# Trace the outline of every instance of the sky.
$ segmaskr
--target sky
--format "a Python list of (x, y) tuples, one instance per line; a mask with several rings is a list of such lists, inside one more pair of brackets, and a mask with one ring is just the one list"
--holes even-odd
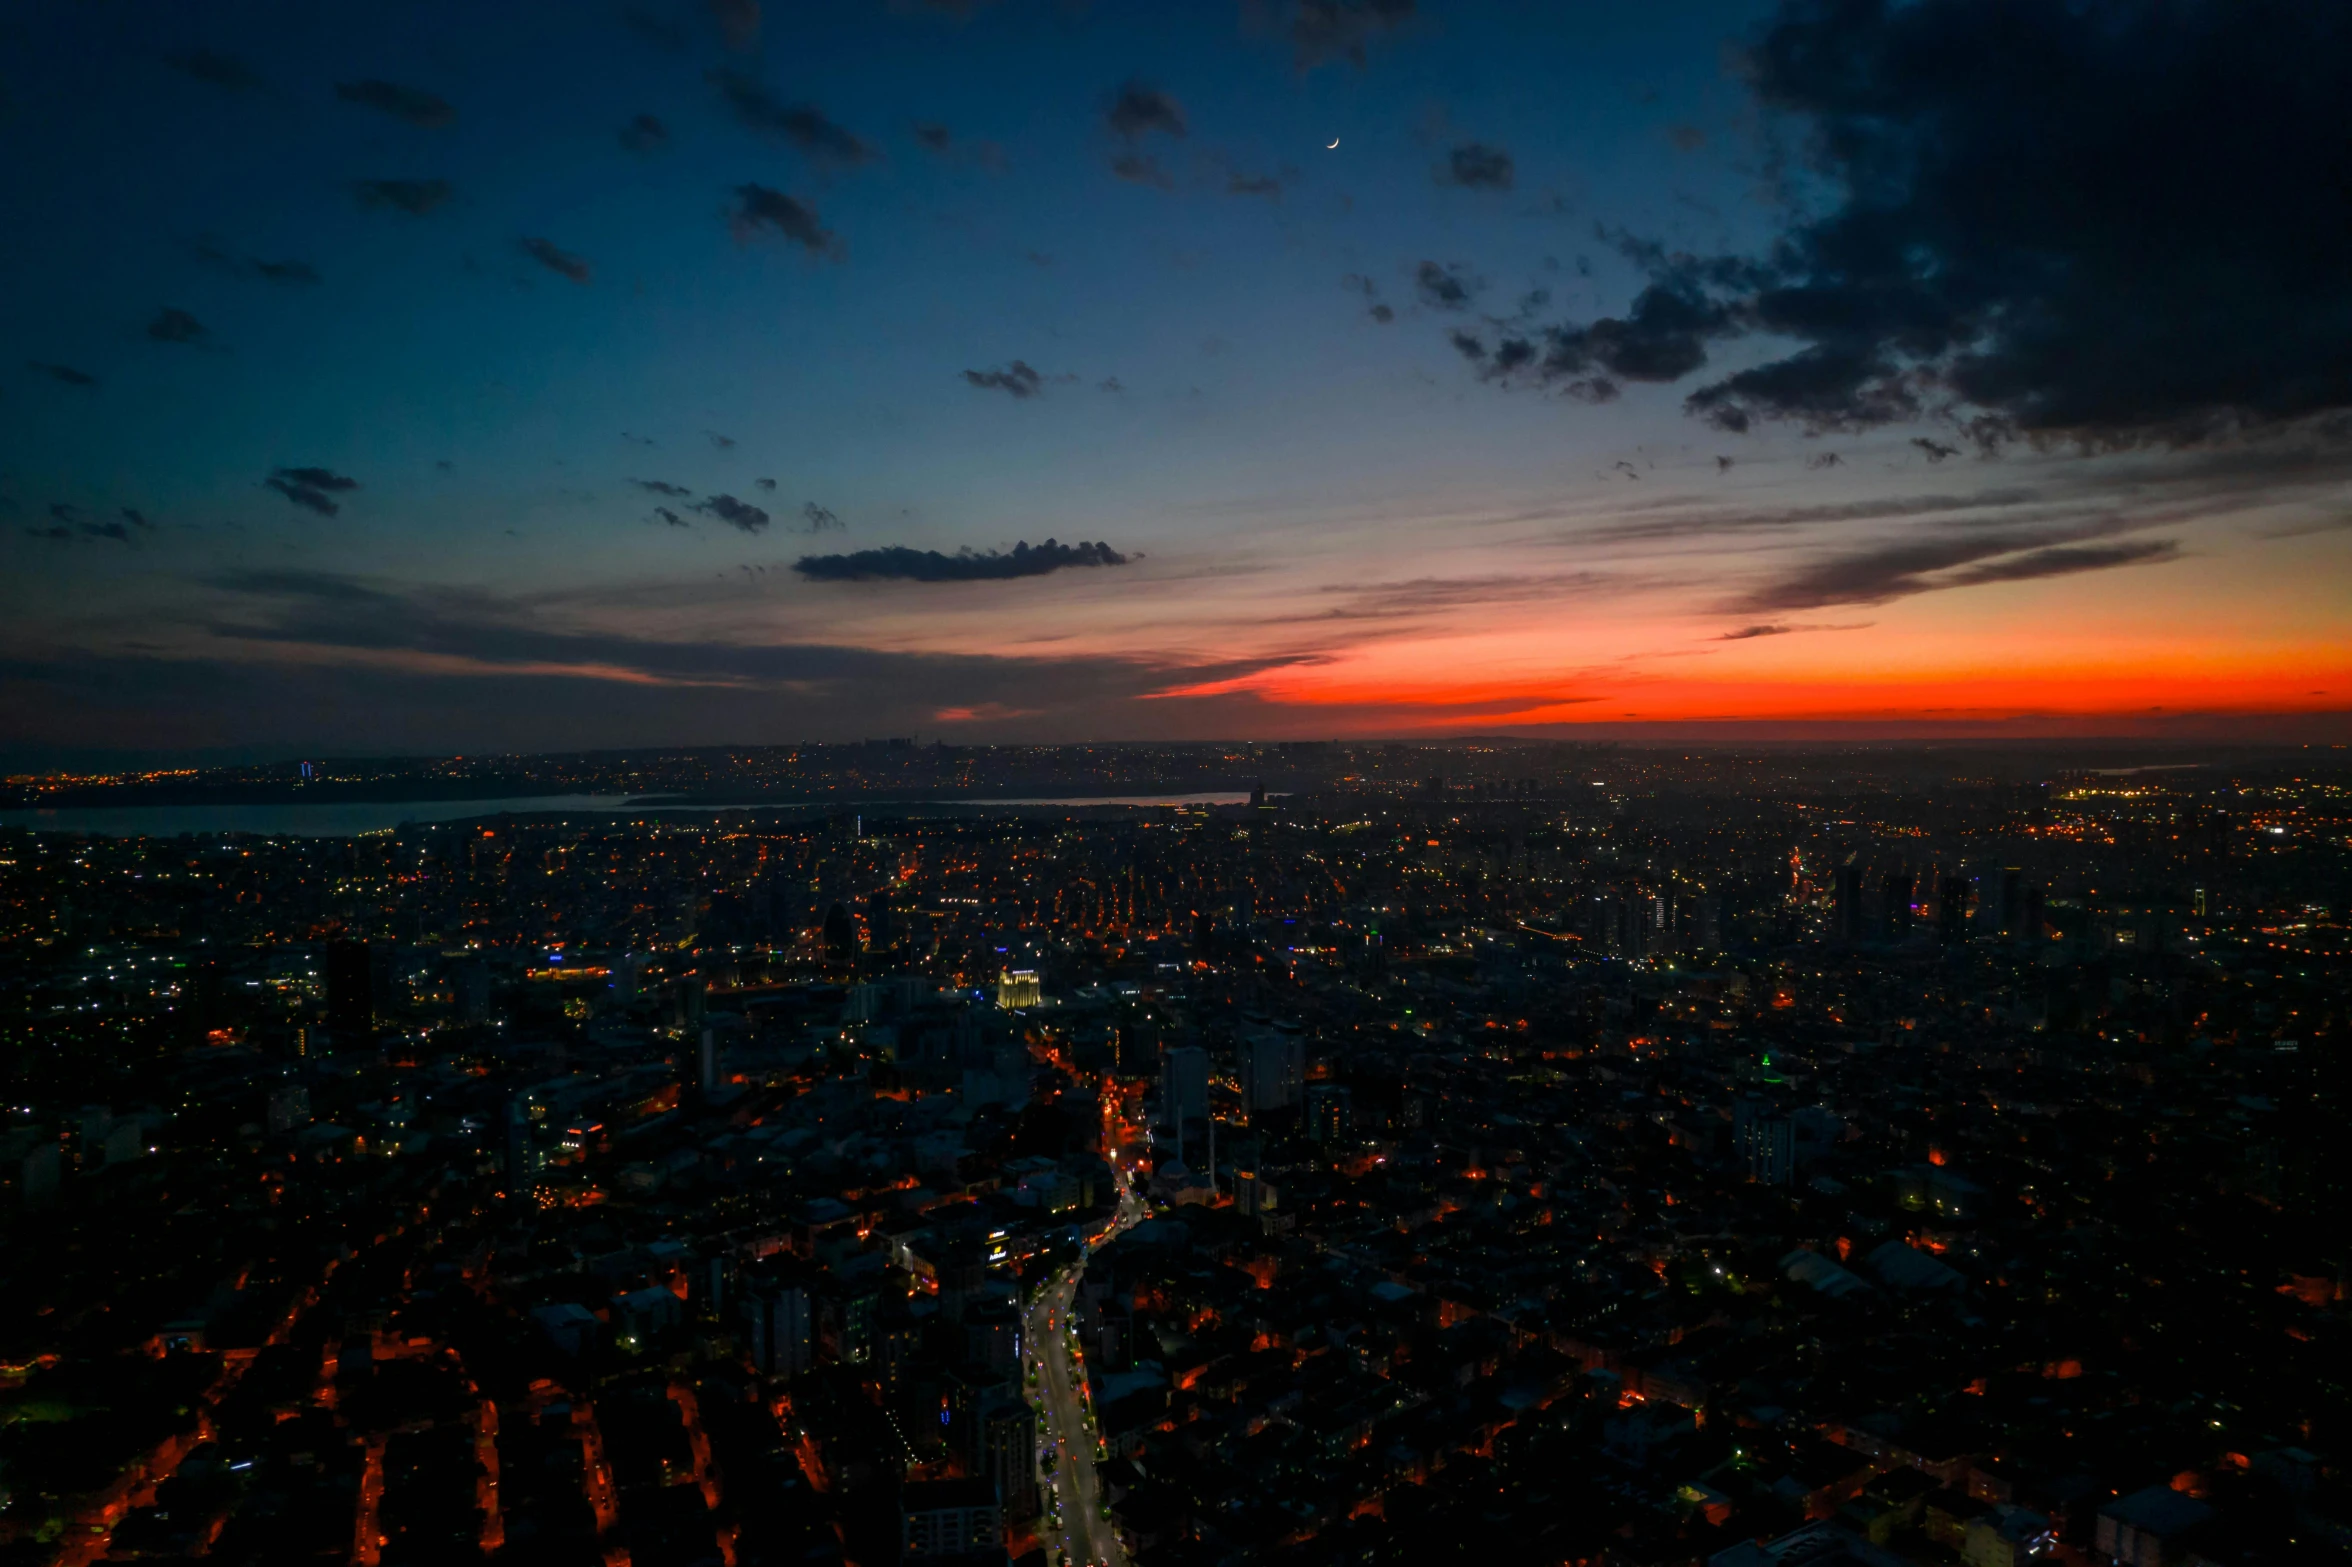
[(922, 0), (203, 6), (108, 0), (0, 20), (0, 377), (0, 760), (19, 766), (814, 741), (902, 734), (954, 742), (1515, 735), (1669, 740), (2115, 735), (2345, 742), (2352, 724), (2352, 13), (2285, 0), (1700, 0), (1657, 6), (1428, 0)]

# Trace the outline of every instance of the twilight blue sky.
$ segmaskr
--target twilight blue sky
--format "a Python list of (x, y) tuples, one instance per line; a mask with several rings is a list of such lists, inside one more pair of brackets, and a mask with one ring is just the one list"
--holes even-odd
[[(1894, 71), (1906, 23), (1883, 6), (1378, 3), (658, 5), (81, 5), (18, 13), (0, 34), (0, 211), (12, 213), (0, 367), (0, 750), (30, 758), (788, 740), (913, 731), (961, 737), (1416, 731), (1648, 722), (2101, 727), (2148, 708), (2143, 649), (2187, 632), (2244, 679), (2186, 693), (2202, 713), (2311, 716), (2344, 583), (2338, 448), (2304, 427), (2352, 396), (2342, 385), (2273, 409), (2218, 369), (2162, 407), (2043, 413), (2080, 387), (2019, 391), (1890, 336), (1907, 382), (1959, 389), (1888, 410), (1847, 386), (1838, 409), (1740, 394), (1753, 419), (1684, 406), (1695, 386), (1814, 342), (1748, 273), (1852, 195), (1868, 157), (1821, 157), (1836, 108), (1754, 62), (1775, 25), (1890, 33), (1872, 68)], [(1124, 563), (939, 580), (904, 551), (998, 551), (1047, 539), (1104, 542)], [(1981, 649), (2049, 622), (2059, 593), (2080, 625), (2057, 691)], [(1556, 375), (1491, 357), (1550, 328), (1576, 346)], [(2238, 422), (2224, 451), (2166, 421), (2219, 408)], [(1967, 299), (1973, 342), (2026, 312)], [(1643, 291), (1706, 321), (1655, 333)], [(829, 575), (793, 567), (811, 553), (857, 557)]]

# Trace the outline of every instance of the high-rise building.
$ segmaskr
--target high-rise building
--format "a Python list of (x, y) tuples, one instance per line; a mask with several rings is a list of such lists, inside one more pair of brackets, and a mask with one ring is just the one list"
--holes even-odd
[(1238, 1043), (1238, 1075), (1246, 1114), (1254, 1121), (1266, 1111), (1299, 1104), (1304, 1084), (1305, 1058), (1303, 1033), (1295, 1022), (1256, 1023), (1246, 1028)]
[(1188, 1046), (1166, 1050), (1161, 1063), (1160, 1097), (1163, 1115), (1168, 1123), (1180, 1131), (1187, 1120), (1205, 1119), (1209, 1112), (1209, 1065), (1206, 1050)]
[(335, 940), (327, 943), (324, 955), (327, 996), (327, 1023), (339, 1046), (351, 1047), (372, 1039), (376, 1001), (369, 948), (363, 940)]
[(755, 1364), (766, 1374), (786, 1381), (808, 1370), (814, 1359), (810, 1298), (801, 1280), (787, 1273), (770, 1272), (747, 1283), (740, 1298), (740, 1309), (746, 1332), (746, 1348)]
[(1792, 1120), (1758, 1096), (1743, 1096), (1734, 1102), (1733, 1153), (1735, 1162), (1749, 1179), (1765, 1185), (1787, 1186), (1795, 1170), (1795, 1128)]
[(1948, 944), (1963, 943), (1969, 938), (1966, 927), (1972, 888), (1966, 879), (1956, 875), (1945, 875), (1940, 880), (1938, 892), (1938, 922), (1941, 939)]
[(1329, 1149), (1345, 1144), (1352, 1139), (1353, 1124), (1352, 1089), (1345, 1084), (1318, 1083), (1309, 1085), (1306, 1094), (1305, 1136)]
[(1835, 867), (1833, 919), (1834, 940), (1842, 944), (1850, 944), (1859, 940), (1865, 934), (1862, 910), (1862, 868), (1851, 860)]
[(1024, 1523), (1036, 1517), (1041, 1505), (1036, 1471), (1037, 1413), (1017, 1392), (1007, 1391), (983, 1405), (979, 1415), (973, 1469), (980, 1478), (993, 1483), (1005, 1517)]
[(1900, 941), (1910, 933), (1912, 918), (1911, 902), (1915, 883), (1913, 875), (1907, 871), (1886, 873), (1881, 882), (1881, 915), (1885, 933), (1889, 939)]
[(995, 1490), (984, 1478), (912, 1482), (902, 1489), (900, 1507), (902, 1559), (913, 1562), (944, 1558), (977, 1560), (993, 1549), (1002, 1560), (1002, 1514)]

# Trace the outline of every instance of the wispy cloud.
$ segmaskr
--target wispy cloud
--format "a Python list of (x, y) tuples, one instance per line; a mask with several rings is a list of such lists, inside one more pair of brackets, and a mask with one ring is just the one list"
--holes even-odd
[(522, 252), (536, 262), (577, 284), (585, 284), (590, 280), (591, 267), (585, 259), (564, 251), (547, 239), (536, 237), (523, 237), (517, 241)]
[(195, 252), (202, 260), (241, 276), (256, 280), (287, 286), (312, 286), (322, 281), (319, 272), (308, 263), (297, 261), (270, 261), (248, 255), (240, 256), (231, 253), (207, 238), (196, 243)]
[(336, 84), (336, 97), (347, 103), (367, 107), (422, 128), (440, 128), (455, 122), (455, 107), (440, 96), (426, 91), (373, 78)]
[(352, 187), (355, 196), (363, 207), (392, 209), (411, 216), (423, 216), (446, 204), (454, 194), (454, 187), (445, 179), (396, 179), (359, 180)]
[(738, 243), (750, 239), (764, 230), (780, 236), (814, 255), (834, 255), (839, 251), (833, 233), (823, 227), (813, 209), (793, 197), (753, 182), (735, 187), (738, 204), (730, 222)]
[(962, 378), (974, 388), (1002, 391), (1017, 399), (1026, 399), (1040, 394), (1044, 388), (1044, 377), (1024, 361), (1016, 359), (1003, 369), (985, 370), (967, 369), (961, 372)]
[(781, 137), (803, 153), (822, 161), (852, 167), (871, 162), (880, 155), (870, 144), (833, 121), (813, 105), (782, 103), (754, 78), (732, 69), (720, 68), (709, 72), (709, 79), (742, 125), (759, 133)]
[(728, 494), (714, 494), (695, 504), (692, 509), (713, 517), (746, 534), (757, 534), (770, 524), (770, 514), (763, 509)]
[(263, 86), (263, 79), (241, 60), (212, 50), (193, 48), (169, 52), (162, 56), (165, 64), (194, 80), (233, 92), (251, 91)]
[(1119, 89), (1104, 111), (1105, 126), (1115, 135), (1130, 141), (1154, 132), (1182, 139), (1188, 134), (1187, 116), (1181, 104), (1167, 93), (1140, 81), (1130, 80)]
[(1306, 71), (1328, 62), (1341, 61), (1364, 66), (1369, 46), (1382, 36), (1406, 25), (1415, 14), (1415, 0), (1292, 0), (1288, 32), (1298, 67)]
[(1878, 604), (1927, 593), (1982, 584), (2050, 578), (2175, 559), (2180, 551), (2173, 540), (2056, 543), (2027, 531), (1953, 530), (1829, 553), (1777, 578), (1733, 602), (1733, 610), (1797, 610), (1844, 604)]
[(264, 482), (266, 486), (279, 492), (292, 504), (324, 516), (336, 516), (340, 510), (340, 504), (334, 497), (359, 488), (358, 481), (320, 467), (290, 467), (277, 469)]
[(1506, 191), (1515, 184), (1515, 163), (1508, 151), (1485, 143), (1471, 142), (1453, 147), (1438, 172), (1438, 182), (1467, 189)]
[(206, 327), (187, 311), (167, 306), (147, 325), (146, 334), (151, 340), (169, 344), (187, 345), (201, 343), (210, 336)]

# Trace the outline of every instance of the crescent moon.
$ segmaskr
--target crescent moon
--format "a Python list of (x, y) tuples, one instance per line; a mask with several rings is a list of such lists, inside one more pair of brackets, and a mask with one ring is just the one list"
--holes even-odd
[(1328, 145), (1327, 150), (1335, 150), (1340, 144), (1339, 139), (1335, 138), (1333, 142)]

